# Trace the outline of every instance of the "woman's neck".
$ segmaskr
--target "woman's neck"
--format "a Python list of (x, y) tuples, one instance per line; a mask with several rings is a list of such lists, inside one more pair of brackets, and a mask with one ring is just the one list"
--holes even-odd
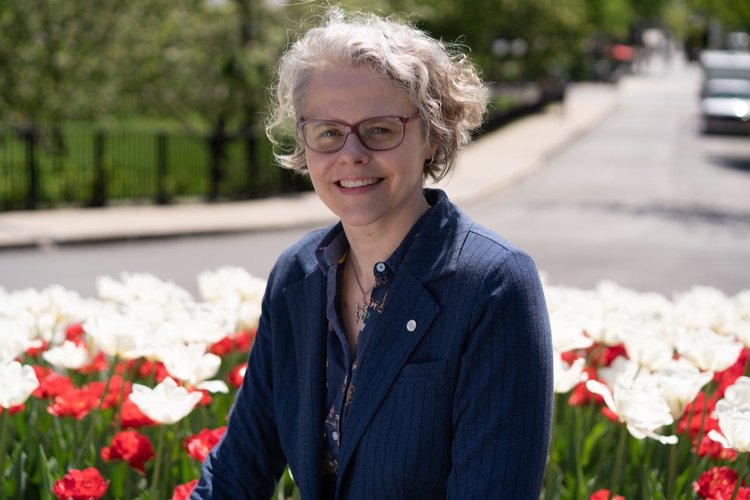
[(374, 282), (373, 267), (376, 263), (387, 260), (400, 244), (419, 218), (430, 206), (422, 196), (420, 202), (410, 214), (406, 214), (397, 224), (358, 226), (343, 226), (350, 246), (350, 253), (363, 286), (366, 288)]

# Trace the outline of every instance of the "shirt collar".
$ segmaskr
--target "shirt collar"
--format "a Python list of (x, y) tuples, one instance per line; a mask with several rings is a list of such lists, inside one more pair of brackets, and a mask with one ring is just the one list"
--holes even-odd
[[(349, 244), (340, 222), (326, 235), (315, 253), (321, 270), (325, 273), (333, 266), (342, 263), (346, 258), (349, 248)], [(396, 249), (387, 260), (382, 263), (386, 266), (385, 270), (378, 269), (378, 275), (391, 275), (395, 274), (413, 242), (419, 235), (419, 231), (430, 217), (433, 211), (433, 205), (437, 202), (437, 198), (433, 196), (428, 196), (430, 190), (426, 190), (425, 195), (430, 206), (417, 220)]]

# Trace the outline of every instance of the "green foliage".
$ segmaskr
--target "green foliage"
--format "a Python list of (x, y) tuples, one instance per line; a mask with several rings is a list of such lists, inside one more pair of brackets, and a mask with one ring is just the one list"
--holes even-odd
[[(260, 133), (275, 63), (292, 36), (310, 24), (310, 19), (335, 1), (296, 2), (286, 5), (258, 0), (19, 0), (0, 1), (0, 121), (46, 123), (80, 120), (121, 122), (134, 118), (165, 118), (195, 132), (231, 135), (251, 130)], [(750, 3), (731, 0), (479, 0), (348, 0), (343, 7), (384, 13), (399, 13), (440, 39), (465, 45), (489, 82), (529, 81), (582, 74), (579, 67), (594, 42), (601, 45), (613, 40), (625, 40), (636, 25), (664, 22), (679, 38), (688, 35), (694, 14), (712, 17), (725, 24), (726, 30), (750, 29)], [(527, 50), (513, 55), (497, 54), (497, 40), (524, 40)]]
[(67, 1), (63, 0), (13, 0), (0, 3), (0, 117), (27, 120), (61, 121), (76, 116), (92, 116), (98, 113), (97, 108), (107, 108), (116, 97), (117, 68), (112, 65), (107, 57), (103, 57), (116, 43), (123, 13), (123, 2), (112, 0)]
[(693, 11), (709, 18), (712, 18), (723, 24), (727, 31), (741, 31), (750, 32), (750, 3), (739, 0), (687, 0), (687, 3)]

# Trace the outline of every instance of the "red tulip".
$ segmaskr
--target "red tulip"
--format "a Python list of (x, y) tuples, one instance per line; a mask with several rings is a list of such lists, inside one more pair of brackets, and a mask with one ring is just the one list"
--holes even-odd
[(236, 388), (240, 388), (247, 368), (247, 364), (246, 362), (239, 365), (232, 369), (228, 376), (228, 380), (231, 385)]
[[(693, 488), (698, 497), (702, 499), (715, 500), (726, 500), (730, 499), (737, 480), (737, 472), (727, 467), (723, 466), (710, 468), (702, 474), (697, 481), (693, 483)], [(738, 500), (746, 500), (750, 499), (750, 488), (741, 485), (735, 498)]]
[(185, 440), (184, 445), (190, 456), (198, 461), (203, 462), (211, 450), (219, 441), (226, 429), (226, 425), (215, 429), (202, 429), (199, 434), (191, 436)]
[(172, 500), (187, 500), (189, 497), (198, 481), (198, 479), (195, 479), (190, 482), (178, 485), (176, 487), (173, 494)]
[(72, 469), (62, 478), (54, 483), (53, 492), (59, 500), (94, 500), (98, 499), (104, 495), (108, 488), (108, 483), (101, 475), (97, 469), (90, 467), (83, 470)]
[(105, 461), (116, 460), (121, 460), (126, 461), (128, 465), (145, 474), (144, 463), (154, 457), (154, 453), (152, 444), (146, 436), (134, 430), (120, 431), (112, 438), (110, 446), (102, 448), (101, 452), (101, 456)]

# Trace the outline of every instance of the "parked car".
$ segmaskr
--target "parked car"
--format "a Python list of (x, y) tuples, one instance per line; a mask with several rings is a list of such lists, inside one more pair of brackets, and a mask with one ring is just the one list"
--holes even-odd
[(701, 101), (700, 106), (702, 118), (702, 132), (707, 133), (723, 133), (750, 134), (750, 79), (740, 78), (712, 78), (705, 81), (701, 90)]

